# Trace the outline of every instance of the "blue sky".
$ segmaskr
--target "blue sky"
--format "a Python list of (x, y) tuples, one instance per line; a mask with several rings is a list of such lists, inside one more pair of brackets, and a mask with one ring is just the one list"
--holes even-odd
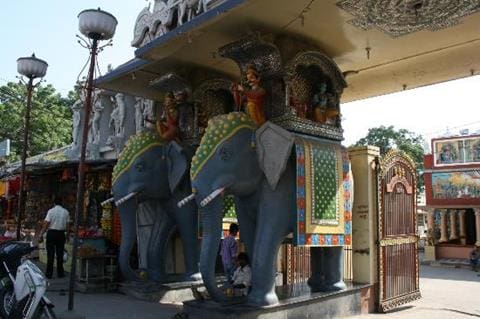
[(35, 52), (36, 56), (46, 61), (49, 65), (45, 79), (56, 87), (60, 92), (65, 93), (72, 89), (74, 83), (88, 56), (88, 51), (79, 45), (75, 36), (78, 32), (78, 13), (85, 9), (95, 8), (99, 7), (115, 15), (119, 22), (114, 39), (114, 46), (105, 49), (99, 56), (99, 64), (103, 73), (110, 62), (114, 67), (133, 57), (134, 48), (129, 45), (133, 37), (133, 29), (137, 14), (149, 3), (141, 0), (51, 0), (2, 0), (0, 12), (0, 37), (2, 44), (0, 51), (0, 84), (14, 80), (16, 75), (16, 58), (23, 56), (27, 56)]
[[(46, 80), (51, 83), (63, 94), (71, 90), (88, 56), (88, 52), (77, 43), (78, 25), (77, 15), (81, 10), (100, 7), (116, 16), (119, 22), (114, 39), (114, 46), (105, 49), (99, 56), (99, 64), (103, 74), (109, 63), (116, 67), (133, 57), (134, 49), (130, 45), (133, 35), (134, 25), (138, 12), (149, 3), (142, 0), (2, 0), (0, 15), (0, 38), (2, 42), (0, 49), (0, 86), (8, 81), (16, 81), (16, 59), (34, 53), (49, 63)], [(344, 118), (345, 144), (350, 145), (367, 133), (368, 128), (383, 125), (393, 125), (398, 128), (405, 128), (423, 135), (428, 139), (439, 135), (449, 127), (452, 133), (464, 128), (469, 128), (473, 131), (480, 129), (480, 75), (464, 79), (355, 102), (341, 105)]]

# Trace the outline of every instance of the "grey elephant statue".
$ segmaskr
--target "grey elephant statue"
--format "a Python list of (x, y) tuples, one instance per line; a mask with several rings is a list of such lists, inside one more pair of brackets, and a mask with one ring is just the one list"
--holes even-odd
[(132, 249), (137, 239), (137, 208), (140, 203), (151, 201), (158, 202), (160, 209), (154, 223), (152, 234), (149, 241), (147, 254), (148, 278), (156, 281), (163, 281), (165, 277), (165, 264), (166, 246), (173, 227), (178, 227), (184, 250), (186, 277), (190, 280), (199, 280), (198, 263), (197, 225), (198, 215), (195, 203), (191, 203), (178, 207), (176, 203), (190, 193), (189, 171), (191, 156), (187, 155), (189, 151), (173, 141), (168, 143), (164, 142), (155, 132), (141, 132), (131, 137), (118, 159), (112, 175), (112, 190), (115, 202), (119, 210), (121, 225), (121, 242), (119, 254), (119, 268), (126, 280), (139, 280), (138, 276), (132, 269), (129, 262)]
[[(305, 166), (306, 157), (301, 154), (303, 148), (294, 146), (306, 136), (295, 135), (269, 122), (258, 129), (249, 117), (243, 113), (234, 112), (226, 115), (221, 115), (211, 119), (201, 143), (192, 160), (191, 173), (193, 195), (200, 208), (203, 226), (203, 237), (200, 260), (200, 269), (205, 286), (214, 300), (221, 302), (229, 300), (215, 284), (214, 265), (219, 243), (222, 225), (222, 194), (234, 194), (241, 238), (252, 261), (252, 284), (251, 291), (248, 295), (248, 303), (257, 306), (273, 305), (279, 302), (275, 292), (276, 258), (279, 247), (287, 235), (293, 232), (298, 244), (316, 246), (330, 246), (312, 248), (312, 275), (308, 282), (313, 291), (327, 291), (344, 289), (343, 274), (343, 247), (346, 239), (345, 235), (350, 229), (345, 229), (344, 224), (348, 225), (350, 218), (343, 215), (345, 209), (351, 209), (338, 200), (337, 195), (341, 193), (347, 196), (349, 191), (341, 188), (348, 162), (342, 164), (346, 154), (340, 145), (317, 139), (307, 151), (315, 152), (315, 142), (324, 148), (326, 157), (323, 161), (327, 171), (315, 170), (312, 178), (326, 178), (327, 182), (309, 179), (309, 183), (326, 186), (310, 197), (326, 192), (331, 195), (330, 201), (321, 201), (322, 206), (310, 211), (318, 211), (323, 208), (329, 215), (307, 215), (303, 202), (305, 195), (305, 171), (312, 172)], [(331, 228), (331, 235), (310, 234), (306, 231), (305, 218), (310, 224), (317, 222)], [(321, 198), (315, 197), (320, 202)]]

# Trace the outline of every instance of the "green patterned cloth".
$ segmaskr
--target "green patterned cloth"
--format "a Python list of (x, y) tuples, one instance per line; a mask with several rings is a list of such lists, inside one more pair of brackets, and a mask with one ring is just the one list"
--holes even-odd
[(137, 158), (151, 148), (155, 146), (161, 146), (166, 143), (154, 132), (148, 131), (144, 131), (130, 137), (124, 148), (118, 157), (117, 162), (113, 169), (112, 176), (112, 186), (116, 182), (121, 175), (126, 172)]
[(335, 148), (317, 143), (312, 143), (311, 148), (312, 146), (312, 174), (314, 186), (313, 189), (313, 202), (312, 223), (319, 223), (328, 220), (338, 221), (337, 217), (338, 207), (338, 195), (337, 197), (338, 179), (337, 158)]
[(224, 198), (223, 203), (224, 218), (237, 218), (236, 212), (235, 209), (234, 196), (232, 195), (226, 195)]

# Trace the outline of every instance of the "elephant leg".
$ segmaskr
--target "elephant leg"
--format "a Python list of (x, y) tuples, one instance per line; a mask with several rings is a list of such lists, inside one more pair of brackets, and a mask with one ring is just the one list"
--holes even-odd
[(260, 306), (272, 305), (278, 303), (278, 298), (275, 292), (276, 262), (278, 250), (281, 243), (288, 233), (292, 231), (293, 223), (294, 219), (293, 214), (295, 206), (295, 201), (294, 197), (289, 195), (294, 194), (293, 190), (285, 185), (279, 185), (276, 191), (272, 191), (269, 187), (263, 189), (263, 199), (260, 205), (257, 221), (255, 240), (255, 249), (253, 258), (252, 273), (252, 290), (248, 297), (249, 303)]
[(240, 230), (240, 236), (246, 247), (246, 251), (249, 257), (253, 257), (254, 253), (254, 245), (255, 235), (257, 208), (257, 195), (252, 195), (243, 197), (235, 196), (235, 207), (239, 224)]
[(175, 220), (181, 237), (184, 254), (184, 258), (186, 274), (186, 280), (200, 280), (201, 276), (199, 272), (198, 263), (199, 254), (197, 233), (198, 221), (197, 211), (196, 206), (192, 203), (191, 203), (175, 211)]
[(324, 257), (324, 251), (323, 247), (310, 247), (310, 264), (312, 276), (308, 280), (308, 284), (313, 292), (320, 291), (321, 287), (323, 287), (325, 283), (324, 284), (325, 275), (323, 271)]
[(166, 249), (170, 235), (175, 225), (174, 220), (165, 213), (157, 215), (152, 231), (148, 247), (147, 255), (148, 265), (147, 263), (149, 279), (159, 282), (165, 279), (166, 273), (165, 269)]
[(311, 264), (312, 276), (309, 278), (308, 283), (313, 292), (324, 291), (333, 291), (345, 289), (345, 284), (343, 280), (343, 247), (311, 247)]
[(323, 288), (324, 291), (331, 291), (342, 290), (346, 288), (346, 286), (343, 280), (343, 247), (323, 247), (324, 252), (323, 265), (323, 271), (325, 279), (325, 284)]

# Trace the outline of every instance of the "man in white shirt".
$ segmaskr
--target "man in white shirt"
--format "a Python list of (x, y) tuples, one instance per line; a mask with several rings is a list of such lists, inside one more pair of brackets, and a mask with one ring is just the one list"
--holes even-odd
[(57, 274), (59, 279), (65, 277), (63, 266), (63, 257), (66, 238), (65, 234), (68, 230), (69, 212), (61, 206), (62, 202), (61, 198), (55, 196), (54, 205), (47, 213), (42, 230), (40, 234), (40, 239), (44, 231), (48, 229), (46, 239), (47, 261), (46, 277), (50, 279), (53, 274), (53, 265), (55, 254), (57, 261)]
[(245, 296), (248, 294), (251, 283), (251, 279), (252, 275), (251, 273), (251, 269), (249, 265), (249, 260), (248, 255), (244, 253), (240, 253), (237, 257), (238, 268), (235, 271), (232, 278), (232, 284), (231, 284), (234, 289), (234, 296)]

